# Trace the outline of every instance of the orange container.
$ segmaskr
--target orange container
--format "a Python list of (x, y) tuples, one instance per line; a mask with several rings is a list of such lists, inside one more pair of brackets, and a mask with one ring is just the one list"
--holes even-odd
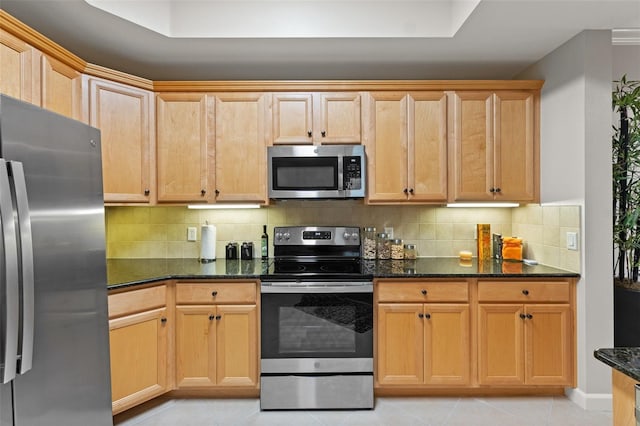
[(504, 237), (503, 240), (502, 256), (504, 260), (515, 260), (522, 261), (522, 239), (514, 237)]

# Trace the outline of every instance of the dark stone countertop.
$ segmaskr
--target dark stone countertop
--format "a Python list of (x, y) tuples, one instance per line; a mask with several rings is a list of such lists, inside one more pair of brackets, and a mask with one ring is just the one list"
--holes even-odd
[[(130, 286), (145, 284), (168, 279), (268, 279), (272, 272), (272, 259), (265, 261), (254, 259), (249, 261), (220, 259), (209, 263), (201, 263), (196, 259), (107, 259), (107, 272), (108, 286), (109, 290)], [(363, 260), (363, 275), (375, 278), (471, 278), (477, 277), (492, 278), (529, 278), (558, 277), (579, 277), (577, 273), (542, 265), (528, 265), (518, 262), (502, 262), (491, 260), (478, 263), (477, 258), (465, 264), (457, 258), (419, 258), (415, 260), (387, 260), (371, 261)]]
[(621, 347), (619, 348), (608, 348), (598, 349), (594, 351), (594, 357), (599, 360), (637, 381), (640, 382), (640, 347)]

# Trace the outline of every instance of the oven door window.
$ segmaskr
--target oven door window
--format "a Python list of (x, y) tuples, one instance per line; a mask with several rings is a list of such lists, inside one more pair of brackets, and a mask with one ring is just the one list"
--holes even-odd
[(372, 357), (373, 345), (373, 310), (371, 293), (325, 294), (277, 294), (270, 293), (262, 295), (261, 348), (263, 358), (324, 358), (337, 357), (341, 358)]
[(320, 190), (338, 190), (338, 157), (278, 157), (272, 159), (272, 181), (274, 190), (294, 190), (303, 191), (307, 190), (311, 191)]

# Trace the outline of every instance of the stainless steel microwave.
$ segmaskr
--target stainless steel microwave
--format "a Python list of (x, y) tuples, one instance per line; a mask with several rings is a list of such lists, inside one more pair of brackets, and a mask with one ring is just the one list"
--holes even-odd
[(268, 189), (269, 197), (273, 199), (346, 199), (363, 198), (365, 194), (366, 170), (366, 160), (364, 146), (357, 145), (306, 146), (280, 146), (268, 147)]

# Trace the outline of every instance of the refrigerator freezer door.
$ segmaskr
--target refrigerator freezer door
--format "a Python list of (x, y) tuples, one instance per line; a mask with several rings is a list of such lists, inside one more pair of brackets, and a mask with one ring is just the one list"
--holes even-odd
[(20, 161), (23, 165), (30, 211), (34, 262), (35, 301), (33, 363), (32, 369), (13, 381), (15, 426), (112, 426), (109, 360), (104, 214), (102, 193), (100, 131), (80, 123), (2, 95), (0, 115), (2, 157), (8, 161)]
[(11, 383), (7, 384), (0, 384), (0, 426), (13, 426), (12, 398), (11, 387)]

